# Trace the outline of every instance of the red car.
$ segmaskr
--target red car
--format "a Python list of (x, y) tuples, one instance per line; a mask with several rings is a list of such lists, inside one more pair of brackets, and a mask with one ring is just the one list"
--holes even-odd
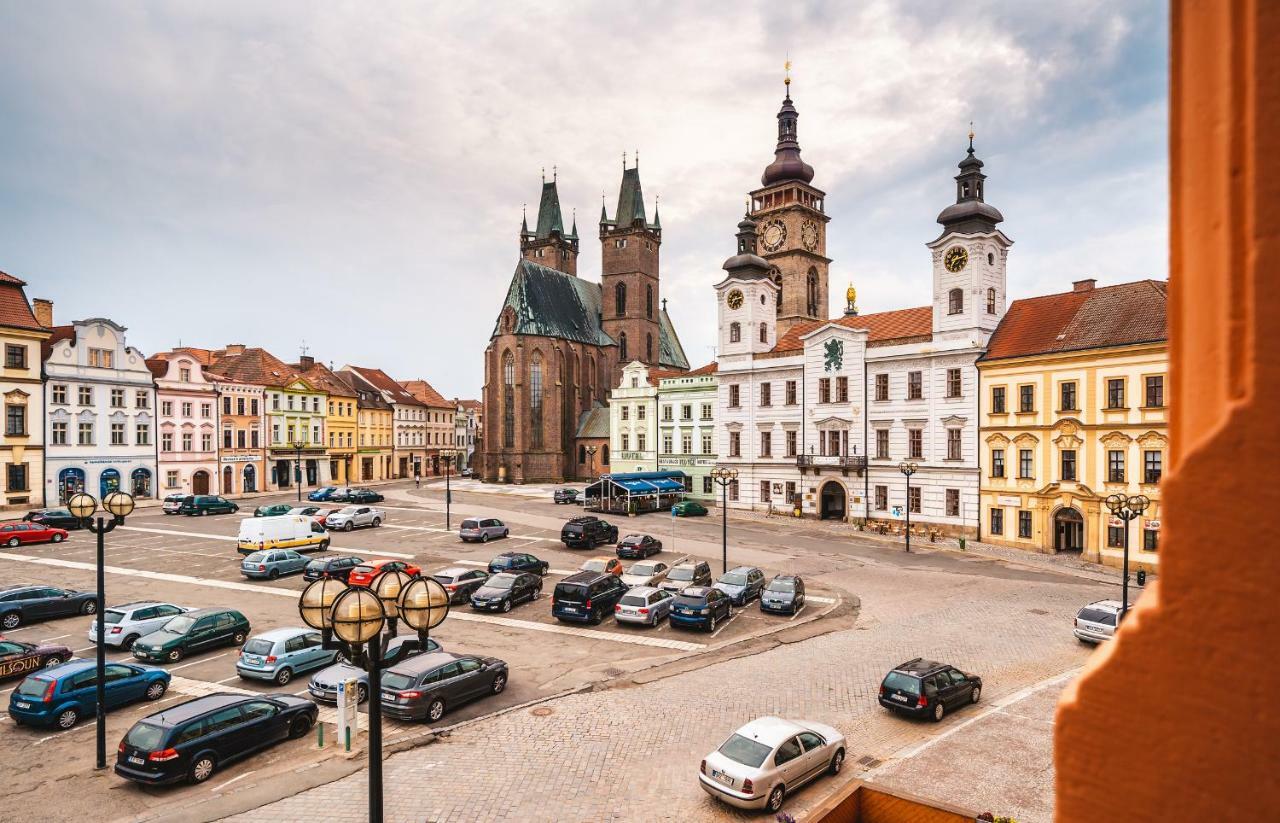
[(34, 522), (6, 522), (0, 524), (0, 545), (12, 548), (23, 544), (48, 542), (59, 543), (66, 539), (68, 533), (65, 529), (47, 526)]
[(331, 508), (318, 511), (313, 515), (313, 520), (321, 526), (326, 526), (326, 517), (342, 510), (339, 508)]
[(414, 578), (421, 575), (421, 568), (401, 560), (383, 559), (374, 559), (363, 563), (352, 569), (347, 581), (350, 586), (368, 586), (377, 575), (383, 572), (394, 571), (402, 571)]

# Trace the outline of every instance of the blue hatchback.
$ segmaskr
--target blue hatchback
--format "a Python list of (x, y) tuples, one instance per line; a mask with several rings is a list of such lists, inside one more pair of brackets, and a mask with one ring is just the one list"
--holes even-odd
[(285, 685), (297, 674), (310, 670), (329, 666), (335, 662), (337, 649), (324, 649), (320, 632), (306, 628), (297, 627), (271, 630), (248, 640), (239, 655), (236, 665), (237, 674), (242, 678), (274, 681), (277, 685)]
[(308, 500), (318, 502), (322, 502), (329, 501), (337, 490), (337, 487), (327, 486), (308, 493)]
[[(71, 729), (82, 717), (95, 715), (97, 708), (96, 660), (74, 660), (27, 676), (10, 695), (9, 714), (15, 723)], [(157, 701), (165, 694), (170, 682), (170, 674), (162, 669), (133, 663), (108, 663), (105, 667), (105, 684), (106, 706), (108, 710), (142, 699)]]

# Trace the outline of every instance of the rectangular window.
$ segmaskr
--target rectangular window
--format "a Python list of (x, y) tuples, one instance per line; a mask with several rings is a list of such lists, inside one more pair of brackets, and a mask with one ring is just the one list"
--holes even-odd
[(729, 399), (728, 406), (731, 408), (740, 408), (740, 387), (735, 384), (728, 386), (729, 392)]
[(792, 505), (796, 504), (800, 501), (797, 499), (796, 484), (794, 481), (787, 481), (785, 484), (785, 502)]
[[(236, 397), (236, 414), (241, 416), (245, 415), (245, 397)], [(227, 415), (231, 413), (228, 398), (228, 404), (226, 410)]]
[(999, 508), (992, 508), (990, 511), (990, 533), (993, 535), (1003, 535), (1003, 510)]
[(78, 427), (78, 445), (93, 445), (94, 424), (90, 423), (80, 423)]
[(947, 428), (947, 460), (958, 460), (962, 459), (961, 444), (961, 429), (957, 428)]
[[(620, 435), (620, 451), (630, 451), (630, 436), (627, 432)], [(363, 445), (364, 439), (364, 435), (361, 435)]]
[(161, 415), (168, 417), (173, 415), (173, 405), (172, 401), (161, 401)]
[[(241, 449), (246, 448), (246, 433), (243, 429), (236, 431), (236, 446)], [(254, 445), (256, 446), (256, 437), (257, 431), (254, 432), (255, 437), (255, 441)], [(350, 434), (348, 434), (348, 439), (350, 438)]]
[(1019, 510), (1018, 515), (1018, 538), (1029, 539), (1032, 537), (1032, 513), (1027, 510)]
[(1154, 552), (1158, 550), (1158, 530), (1149, 528), (1143, 530), (1143, 550)]
[(1005, 387), (1000, 386), (992, 388), (991, 397), (991, 413), (1006, 413), (1006, 392)]
[(1061, 453), (1061, 480), (1066, 481), (1074, 481), (1077, 479), (1076, 450), (1063, 450)]
[(5, 364), (6, 368), (15, 369), (22, 369), (26, 368), (27, 362), (27, 347), (23, 345), (13, 344), (5, 344)]
[(766, 503), (771, 502), (771, 492), (770, 481), (764, 480), (760, 482), (760, 501)]
[(702, 489), (704, 495), (709, 495), (714, 493), (713, 487), (714, 481), (709, 475), (702, 478)]
[(672, 453), (673, 445), (673, 437), (671, 433), (664, 433), (662, 436), (662, 453), (668, 455)]
[(193, 443), (194, 439), (192, 433), (183, 433), (181, 436), (182, 452), (189, 452), (193, 450)]
[(63, 384), (57, 384), (52, 387), (51, 403), (59, 405), (63, 405), (67, 404), (67, 386)]
[(818, 382), (818, 392), (819, 396), (818, 403), (831, 403), (831, 385), (830, 378), (820, 378)]
[(620, 412), (621, 420), (626, 421), (630, 419), (630, 407), (626, 405), (622, 405), (620, 408)]
[(1145, 406), (1151, 408), (1156, 408), (1163, 407), (1164, 403), (1164, 380), (1163, 376), (1156, 375), (1145, 377)]
[(125, 423), (112, 423), (110, 430), (111, 445), (126, 445), (125, 428)]
[(1124, 526), (1108, 526), (1107, 535), (1107, 545), (1111, 548), (1123, 548), (1125, 532), (1126, 530)]
[(1065, 382), (1060, 385), (1060, 410), (1065, 411), (1077, 411), (1077, 394), (1075, 382)]
[(740, 432), (733, 431), (729, 433), (729, 451), (731, 457), (741, 457)]
[(767, 382), (760, 384), (760, 406), (765, 407), (771, 406), (771, 383)]
[(166, 487), (171, 489), (179, 487), (179, 472), (176, 470), (170, 470), (166, 471), (165, 482)]
[(104, 368), (113, 368), (113, 351), (104, 349), (95, 349), (91, 348), (89, 351), (89, 364), (91, 367)]
[(1019, 386), (1019, 412), (1024, 413), (1034, 412), (1034, 385), (1028, 385)]
[[(256, 448), (260, 447), (259, 436), (259, 430), (253, 429), (250, 433), (250, 441), (251, 447)], [(351, 435), (349, 433), (347, 446), (351, 446)]]
[(702, 404), (701, 409), (701, 420), (705, 421), (709, 421), (713, 419), (713, 408), (711, 404)]
[(149, 424), (138, 423), (135, 428), (136, 445), (141, 446), (146, 446), (150, 445), (150, 440), (149, 433), (150, 429)]
[[(276, 423), (272, 423), (272, 443), (281, 443), (281, 437), (280, 424)], [(364, 436), (362, 433), (361, 438), (361, 443), (364, 444)]]
[(760, 457), (772, 457), (771, 448), (771, 432), (766, 431), (761, 433), (760, 448)]
[(250, 400), (251, 410), (251, 415), (256, 417), (259, 413), (259, 403), (257, 398), (253, 398)]
[(690, 421), (692, 418), (692, 404), (683, 404), (681, 407), (681, 421)]
[(922, 371), (912, 371), (908, 373), (908, 384), (907, 399), (912, 400), (922, 399), (923, 395)]
[(24, 436), (27, 434), (26, 427), (26, 405), (6, 405), (6, 435), (11, 436)]
[(93, 404), (93, 388), (85, 386), (80, 386), (78, 389), (78, 404), (81, 406), (89, 406)]
[(878, 485), (874, 487), (874, 508), (879, 511), (885, 511), (888, 507), (888, 487), (885, 485)]
[(646, 450), (647, 446), (647, 436), (645, 432), (636, 433), (636, 446), (637, 450), (642, 452)]
[(201, 403), (201, 417), (206, 419), (212, 417), (212, 404), (208, 403)]
[(1004, 449), (993, 449), (991, 452), (991, 477), (998, 478), (1003, 478), (1005, 475), (1005, 453)]
[(228, 428), (223, 430), (223, 448), (228, 449), (233, 448), (233, 430)]
[(911, 513), (921, 513), (922, 489), (918, 486), (913, 486), (909, 489), (908, 496), (908, 508)]
[(908, 429), (908, 457), (914, 459), (922, 459), (923, 450), (922, 443), (922, 429)]
[(949, 398), (959, 398), (961, 395), (962, 381), (960, 368), (949, 368), (947, 371), (947, 392), (946, 396)]
[(885, 373), (875, 375), (875, 399), (878, 401), (887, 401), (889, 398), (889, 375)]
[(207, 452), (213, 451), (213, 435), (210, 433), (202, 433), (201, 447), (202, 451)]
[(138, 390), (135, 395), (135, 404), (137, 409), (147, 409), (150, 407), (149, 400), (149, 392), (145, 390)]
[(166, 432), (162, 432), (161, 439), (161, 452), (169, 452), (173, 451), (173, 434)]
[(121, 408), (125, 407), (125, 393), (123, 389), (111, 389), (110, 394), (110, 405), (114, 408)]
[(691, 454), (693, 451), (692, 447), (693, 441), (692, 434), (688, 432), (682, 432), (681, 437), (681, 454)]
[(63, 422), (53, 422), (51, 428), (51, 442), (55, 445), (67, 445), (67, 423)]
[(701, 437), (701, 453), (708, 455), (712, 453), (712, 435), (709, 433), (703, 433)]
[(646, 418), (647, 407), (639, 404), (636, 408), (636, 420), (645, 420)]
[(7, 491), (12, 492), (22, 492), (29, 491), (28, 486), (28, 477), (27, 466), (25, 463), (19, 464), (10, 463), (7, 468)]
[(946, 489), (945, 499), (946, 511), (946, 516), (951, 517), (959, 517), (960, 513), (960, 493), (958, 489)]
[(889, 459), (889, 441), (890, 433), (888, 429), (877, 429), (875, 433), (875, 457), (878, 459)]
[(796, 457), (797, 453), (797, 432), (794, 430), (787, 430), (785, 433), (785, 448), (787, 457)]
[(193, 412), (193, 403), (189, 402), (183, 402), (181, 405), (181, 412), (183, 417), (191, 417)]
[(797, 405), (797, 381), (793, 380), (787, 380), (785, 383), (785, 401), (786, 405)]
[(1125, 380), (1122, 378), (1107, 380), (1107, 409), (1121, 409), (1125, 407)]
[(223, 398), (223, 406), (222, 413), (227, 416), (231, 415), (232, 411), (231, 401), (231, 397), (227, 396)]
[(1029, 479), (1033, 477), (1033, 468), (1032, 457), (1033, 453), (1031, 449), (1019, 449), (1019, 473), (1018, 477), (1024, 479)]
[(849, 398), (848, 385), (848, 378), (844, 376), (839, 376), (836, 382), (836, 399), (838, 403), (847, 403)]
[(729, 482), (728, 489), (728, 494), (729, 500), (735, 502), (739, 500), (739, 481), (735, 479)]
[(1108, 450), (1108, 474), (1107, 478), (1108, 482), (1121, 483), (1125, 481), (1125, 452), (1122, 450)]
[(1162, 452), (1158, 450), (1148, 450), (1144, 452), (1144, 483), (1151, 484), (1156, 484), (1160, 482), (1162, 474)]
[(673, 419), (673, 407), (670, 405), (664, 405), (662, 408), (662, 420), (665, 422), (671, 422)]

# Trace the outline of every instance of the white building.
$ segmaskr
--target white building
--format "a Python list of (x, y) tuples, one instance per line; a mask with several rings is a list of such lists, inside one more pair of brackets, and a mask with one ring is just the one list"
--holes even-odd
[(680, 471), (686, 474), (686, 488), (692, 498), (708, 500), (716, 496), (716, 488), (709, 472), (716, 466), (715, 413), (717, 402), (717, 386), (716, 365), (712, 364), (686, 373), (663, 377), (658, 380), (658, 469), (664, 471)]
[[(794, 210), (813, 174), (793, 180), (774, 176), (768, 198), (753, 192), (754, 212), (739, 224), (738, 253), (723, 264), (728, 276), (716, 286), (720, 334), (718, 419), (720, 464), (739, 469), (738, 482), (729, 488), (729, 505), (747, 508), (800, 508), (803, 514), (834, 519), (903, 521), (908, 508), (913, 521), (959, 535), (977, 532), (979, 485), (977, 438), (979, 405), (976, 363), (1005, 310), (1005, 259), (1011, 242), (996, 226), (1004, 218), (983, 200), (983, 173), (971, 145), (957, 177), (957, 202), (938, 215), (944, 231), (932, 242), (933, 292), (930, 306), (858, 316), (851, 287), (845, 316), (796, 322), (778, 339), (779, 284), (771, 262), (757, 255), (757, 224), (777, 224), (771, 212)], [(906, 460), (916, 465), (909, 496), (900, 464)], [(784, 232), (768, 250), (785, 254), (790, 241)], [(796, 193), (774, 196), (791, 184)], [(825, 269), (814, 272), (825, 281)]]
[(620, 383), (611, 393), (609, 405), (610, 422), (609, 471), (617, 473), (648, 472), (659, 470), (657, 448), (658, 380), (667, 373), (653, 370), (639, 361), (632, 361), (623, 367)]
[(100, 499), (114, 490), (125, 490), (140, 498), (154, 497), (156, 491), (155, 396), (153, 377), (141, 352), (126, 345), (125, 328), (101, 317), (55, 327), (45, 346), (44, 370), (47, 389), (46, 438), (46, 505), (55, 505), (82, 490)]

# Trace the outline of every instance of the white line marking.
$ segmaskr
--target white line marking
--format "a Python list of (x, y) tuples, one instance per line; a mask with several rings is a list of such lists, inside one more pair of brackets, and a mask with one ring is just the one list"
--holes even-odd
[(207, 661), (224, 657), (232, 652), (225, 652), (208, 657), (204, 657), (184, 664), (166, 668), (170, 672), (175, 671)]
[(796, 611), (788, 620), (788, 622), (794, 621), (804, 610), (807, 606), (807, 601), (806, 604)]
[(711, 638), (714, 638), (735, 619), (743, 613), (741, 609), (738, 611), (733, 613), (728, 620), (727, 620), (716, 629), (716, 631), (711, 634)]
[(38, 642), (42, 644), (50, 642), (54, 640), (60, 639), (71, 636), (69, 633), (62, 635), (46, 638)]
[[(452, 562), (458, 565), (474, 566), (484, 568), (488, 568), (488, 562), (468, 560), (458, 560)], [(566, 576), (576, 574), (578, 570), (549, 569), (549, 574), (562, 576)]]
[(806, 595), (806, 602), (813, 602), (819, 604), (831, 604), (836, 602), (836, 598)]
[[(180, 583), (233, 590), (257, 592), (295, 598), (299, 596), (299, 590), (277, 588), (198, 577), (110, 566), (104, 566), (104, 571), (108, 573), (168, 582)], [(0, 559), (88, 571), (96, 570), (96, 564), (52, 558), (35, 557), (4, 552), (0, 552)]]
[(223, 783), (210, 789), (211, 792), (216, 792), (256, 772), (256, 769), (245, 773)]
[[(238, 542), (238, 537), (195, 532), (191, 532), (163, 529), (128, 526), (123, 526), (118, 528), (132, 531), (147, 532), (163, 535), (192, 537), (229, 542)], [(395, 557), (403, 559), (412, 559), (414, 555), (390, 552), (385, 551), (378, 555), (377, 550), (346, 546), (331, 545), (329, 551), (358, 552), (375, 556), (384, 556)]]

